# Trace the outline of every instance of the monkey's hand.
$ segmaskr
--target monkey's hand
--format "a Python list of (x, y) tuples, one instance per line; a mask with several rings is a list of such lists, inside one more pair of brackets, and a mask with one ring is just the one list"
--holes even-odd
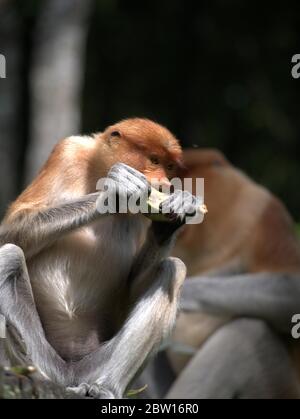
[(180, 227), (186, 223), (197, 223), (203, 221), (203, 211), (201, 210), (202, 204), (200, 199), (192, 195), (190, 192), (186, 191), (177, 190), (160, 204), (160, 210), (171, 222), (162, 223), (162, 222), (153, 221), (152, 226), (156, 236), (161, 240), (164, 241), (170, 238)]
[(151, 192), (151, 188), (149, 183), (144, 175), (135, 169), (123, 163), (116, 163), (110, 170), (104, 184), (104, 191), (102, 194), (101, 200), (97, 202), (97, 206), (99, 213), (103, 212), (99, 204), (103, 204), (105, 200), (111, 200), (107, 207), (111, 208), (108, 212), (112, 213), (117, 212), (128, 213), (135, 213), (137, 207), (142, 205), (147, 206), (147, 199)]

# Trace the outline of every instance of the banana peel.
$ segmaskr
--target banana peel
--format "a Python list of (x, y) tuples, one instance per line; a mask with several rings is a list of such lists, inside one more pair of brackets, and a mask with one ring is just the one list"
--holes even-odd
[[(162, 203), (169, 197), (169, 195), (159, 191), (155, 188), (151, 188), (151, 193), (147, 201), (148, 207), (148, 212), (144, 215), (146, 216), (153, 221), (168, 222), (172, 222), (172, 221), (168, 216), (168, 214), (164, 214), (161, 212), (160, 205)], [(204, 215), (208, 213), (207, 206), (203, 204), (199, 206), (199, 211)]]

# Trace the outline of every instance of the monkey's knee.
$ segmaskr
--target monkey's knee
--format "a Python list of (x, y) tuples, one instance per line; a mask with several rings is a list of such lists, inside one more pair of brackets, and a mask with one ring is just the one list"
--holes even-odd
[(24, 259), (24, 254), (21, 248), (14, 244), (9, 243), (4, 245), (0, 248), (0, 257), (13, 257), (16, 259)]
[(21, 248), (13, 244), (6, 244), (0, 248), (0, 281), (5, 279), (9, 275), (16, 273), (24, 268), (25, 264), (25, 257), (23, 252)]
[(178, 298), (181, 289), (185, 279), (187, 270), (185, 264), (178, 258), (172, 257), (168, 257), (162, 261), (159, 267), (159, 273), (164, 286), (167, 288), (169, 295), (171, 299)]
[(161, 331), (162, 339), (164, 339), (169, 336), (174, 327), (178, 310), (180, 293), (184, 281), (186, 277), (186, 268), (184, 264), (179, 258), (169, 257), (162, 261), (159, 267), (160, 271), (160, 275), (159, 300), (159, 305), (160, 318), (158, 323)]
[(295, 373), (293, 369), (289, 355), (282, 341), (263, 320), (245, 319), (234, 320), (217, 330), (206, 342), (183, 371), (169, 392), (166, 398), (286, 398), (298, 395), (299, 387)]

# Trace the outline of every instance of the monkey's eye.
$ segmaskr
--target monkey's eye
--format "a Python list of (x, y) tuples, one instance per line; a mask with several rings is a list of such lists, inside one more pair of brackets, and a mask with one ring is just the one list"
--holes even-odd
[(150, 159), (151, 163), (155, 165), (158, 165), (160, 163), (158, 157), (156, 156), (151, 156)]
[(121, 137), (121, 135), (119, 131), (114, 131), (109, 135), (112, 137)]

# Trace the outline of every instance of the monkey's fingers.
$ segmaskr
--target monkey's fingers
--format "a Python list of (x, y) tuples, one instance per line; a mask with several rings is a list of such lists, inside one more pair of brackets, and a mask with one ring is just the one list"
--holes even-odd
[(151, 187), (151, 193), (148, 199), (148, 206), (149, 212), (145, 215), (149, 218), (154, 221), (168, 222), (172, 222), (177, 221), (179, 217), (183, 219), (187, 216), (192, 216), (198, 211), (203, 214), (207, 214), (207, 210), (206, 206), (202, 204), (200, 199), (192, 195), (186, 191), (175, 191), (175, 193), (171, 195), (166, 194), (159, 191)]
[(133, 195), (138, 195), (147, 198), (150, 193), (150, 185), (146, 178), (143, 174), (136, 170), (122, 163), (118, 163), (113, 166), (109, 172), (107, 178), (107, 183), (109, 186), (109, 181), (114, 182), (116, 186), (119, 190), (120, 195), (123, 195), (129, 197)]

